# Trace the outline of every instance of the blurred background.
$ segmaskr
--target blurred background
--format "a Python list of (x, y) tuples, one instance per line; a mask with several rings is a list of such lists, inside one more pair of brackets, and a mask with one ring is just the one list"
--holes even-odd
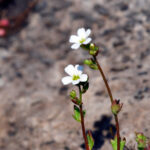
[[(77, 29), (82, 27), (89, 28), (93, 31), (91, 35), (94, 43), (101, 47), (101, 52), (98, 58), (103, 68), (110, 85), (114, 98), (120, 99), (124, 104), (123, 108), (119, 116), (121, 137), (126, 137), (128, 149), (136, 149), (135, 136), (136, 131), (143, 132), (146, 136), (150, 137), (150, 104), (150, 26), (150, 0), (38, 0), (0, 0), (0, 150), (84, 150), (83, 140), (80, 125), (72, 118), (73, 106), (69, 99), (68, 95), (70, 90), (75, 88), (71, 85), (67, 86), (63, 86), (60, 79), (65, 76), (64, 67), (70, 64), (81, 64), (85, 58), (89, 58), (88, 52), (81, 50), (71, 50), (69, 40), (70, 34), (76, 34)], [(84, 96), (84, 107), (87, 111), (86, 118), (86, 129), (91, 130), (95, 141), (94, 150), (111, 150), (110, 140), (113, 136), (110, 131), (110, 127), (115, 133), (114, 120), (111, 114), (109, 98), (102, 79), (97, 71), (91, 71), (86, 65), (83, 71), (89, 75), (90, 88)]]

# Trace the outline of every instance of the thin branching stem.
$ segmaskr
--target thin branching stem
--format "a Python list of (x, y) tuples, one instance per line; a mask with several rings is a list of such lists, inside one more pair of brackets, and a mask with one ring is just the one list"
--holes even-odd
[(88, 142), (85, 130), (84, 117), (83, 113), (82, 100), (82, 93), (80, 85), (77, 87), (79, 87), (79, 91), (81, 104), (79, 107), (80, 109), (81, 120), (82, 132), (85, 143), (85, 146), (86, 150), (90, 150), (88, 144)]
[[(98, 69), (100, 73), (101, 74), (103, 79), (108, 92), (110, 98), (111, 104), (112, 104), (114, 100), (112, 94), (111, 90), (105, 76), (103, 71), (95, 55), (94, 58), (94, 59), (98, 67)], [(116, 124), (117, 138), (117, 150), (120, 150), (120, 132), (119, 127), (118, 116), (116, 115), (114, 115), (115, 120)]]

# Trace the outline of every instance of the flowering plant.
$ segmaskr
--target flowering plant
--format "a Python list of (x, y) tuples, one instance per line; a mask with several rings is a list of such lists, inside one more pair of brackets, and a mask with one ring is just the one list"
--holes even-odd
[[(124, 150), (126, 140), (125, 138), (121, 138), (118, 118), (118, 114), (119, 114), (121, 110), (123, 105), (120, 101), (121, 100), (114, 99), (110, 88), (100, 64), (98, 61), (97, 57), (99, 53), (99, 47), (98, 47), (93, 43), (91, 43), (92, 39), (89, 36), (91, 32), (90, 28), (86, 30), (83, 28), (81, 28), (77, 30), (77, 35), (71, 35), (69, 41), (74, 44), (70, 48), (75, 49), (81, 48), (88, 51), (88, 52), (91, 57), (90, 59), (86, 59), (82, 62), (87, 65), (92, 69), (97, 70), (99, 70), (100, 74), (102, 77), (105, 84), (106, 88), (107, 89), (111, 104), (111, 111), (113, 115), (115, 120), (116, 130), (116, 134), (115, 138), (111, 140), (111, 143), (113, 150)], [(81, 123), (83, 138), (84, 138), (85, 146), (86, 150), (92, 150), (94, 145), (94, 140), (90, 131), (86, 134), (85, 127), (84, 119), (86, 112), (83, 108), (83, 104), (82, 95), (87, 91), (89, 86), (88, 77), (86, 74), (83, 74), (83, 67), (79, 65), (69, 65), (63, 70), (70, 76), (63, 77), (61, 82), (65, 85), (72, 83), (74, 85), (78, 87), (79, 91), (79, 97), (74, 89), (70, 93), (70, 98), (74, 105), (74, 113), (73, 118), (77, 121)], [(138, 150), (149, 150), (149, 145), (146, 149), (146, 143), (147, 139), (142, 133), (140, 134), (136, 134), (136, 138)]]

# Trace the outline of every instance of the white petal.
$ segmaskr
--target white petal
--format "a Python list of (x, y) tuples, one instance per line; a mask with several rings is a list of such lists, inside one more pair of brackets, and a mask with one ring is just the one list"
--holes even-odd
[(80, 81), (82, 82), (86, 82), (88, 78), (87, 74), (82, 74), (80, 77)]
[(79, 37), (75, 35), (71, 35), (69, 41), (71, 43), (79, 43)]
[(91, 38), (87, 38), (85, 42), (83, 42), (83, 44), (87, 44), (91, 42), (92, 39)]
[(77, 43), (74, 44), (70, 47), (73, 49), (78, 49), (79, 48), (81, 44)]
[(91, 30), (89, 29), (87, 29), (86, 33), (86, 37), (87, 37), (91, 34)]
[(75, 72), (75, 67), (74, 66), (70, 64), (71, 65), (69, 65), (66, 67), (65, 67), (64, 71), (71, 76), (73, 76)]
[(80, 81), (80, 79), (76, 80), (73, 80), (72, 83), (74, 85), (78, 84)]
[(83, 66), (79, 65), (75, 65), (76, 73), (77, 75), (81, 75), (83, 71)]
[(70, 84), (72, 81), (72, 77), (70, 76), (65, 76), (67, 77), (63, 77), (62, 80), (61, 80), (64, 85)]
[(77, 32), (77, 35), (81, 38), (85, 38), (86, 37), (86, 33), (84, 28), (79, 28)]

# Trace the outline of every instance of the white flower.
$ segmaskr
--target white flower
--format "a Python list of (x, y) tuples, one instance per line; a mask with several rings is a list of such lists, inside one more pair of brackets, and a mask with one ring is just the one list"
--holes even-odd
[(75, 68), (74, 66), (70, 64), (71, 65), (67, 65), (69, 66), (65, 67), (64, 71), (70, 76), (63, 77), (62, 79), (62, 83), (65, 85), (72, 83), (74, 85), (79, 84), (81, 82), (86, 82), (88, 78), (87, 74), (82, 74), (83, 70), (83, 67), (79, 65), (75, 65)]
[(90, 43), (91, 39), (92, 40), (89, 36), (91, 32), (91, 30), (89, 29), (86, 30), (86, 32), (84, 28), (79, 28), (77, 32), (77, 35), (71, 35), (69, 41), (71, 43), (75, 43), (70, 47), (73, 49), (78, 49), (79, 48), (81, 44), (86, 44)]

